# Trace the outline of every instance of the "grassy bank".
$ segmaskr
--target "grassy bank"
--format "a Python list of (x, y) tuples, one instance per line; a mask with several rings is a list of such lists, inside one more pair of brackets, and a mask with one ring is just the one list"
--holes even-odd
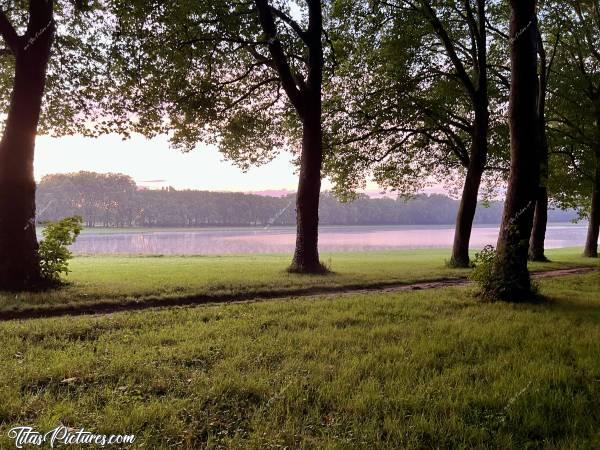
[[(68, 276), (69, 285), (60, 290), (31, 294), (0, 294), (0, 311), (15, 311), (38, 308), (42, 309), (68, 305), (113, 304), (129, 301), (175, 300), (192, 296), (221, 297), (281, 294), (319, 288), (374, 286), (395, 283), (411, 283), (426, 280), (465, 277), (469, 271), (446, 268), (445, 261), (449, 254), (449, 250), (419, 250), (412, 251), (323, 254), (323, 261), (331, 267), (333, 273), (327, 276), (304, 276), (286, 273), (285, 269), (290, 261), (290, 255), (266, 255), (187, 257), (77, 257), (71, 262), (72, 273)], [(532, 265), (533, 270), (547, 270), (589, 265), (598, 265), (596, 261), (580, 257), (581, 249), (565, 249), (548, 252), (553, 263)]]
[[(12, 448), (6, 433), (11, 426), (29, 424), (46, 431), (60, 423), (104, 433), (136, 433), (136, 448), (197, 448), (201, 447), (266, 448), (599, 448), (600, 442), (600, 273), (540, 282), (547, 303), (533, 305), (481, 304), (464, 288), (389, 294), (350, 295), (333, 298), (281, 301), (122, 313), (107, 316), (37, 320), (0, 323), (0, 369), (4, 378), (0, 386), (0, 448)], [(77, 277), (84, 277), (81, 265)]]

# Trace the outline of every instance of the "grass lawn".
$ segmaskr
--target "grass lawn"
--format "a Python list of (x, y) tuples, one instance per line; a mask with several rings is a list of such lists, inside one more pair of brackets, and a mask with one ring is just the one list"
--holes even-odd
[[(393, 283), (411, 283), (417, 281), (464, 277), (468, 271), (445, 268), (445, 261), (449, 256), (449, 250), (418, 250), (414, 251), (322, 254), (323, 261), (329, 264), (334, 273), (327, 276), (305, 276), (285, 273), (285, 269), (290, 261), (291, 255), (262, 255), (193, 257), (76, 257), (71, 263), (72, 272), (68, 278), (70, 285), (60, 290), (33, 294), (0, 294), (0, 311), (53, 308), (58, 305), (119, 303), (132, 300), (139, 301), (158, 299), (178, 299), (192, 296), (223, 297), (234, 297), (238, 295), (285, 293), (298, 292), (316, 287), (369, 286)], [(589, 265), (597, 265), (597, 261), (580, 257), (581, 249), (564, 249), (547, 252), (554, 263), (532, 265), (533, 270), (562, 268)]]
[[(14, 425), (32, 425), (43, 431), (61, 424), (102, 433), (137, 434), (136, 448), (378, 448), (519, 448), (584, 449), (600, 448), (600, 272), (540, 282), (546, 301), (539, 304), (493, 304), (477, 302), (468, 287), (426, 291), (345, 296), (129, 312), (103, 316), (0, 322), (0, 448), (14, 448), (6, 433)], [(125, 271), (136, 274), (135, 285), (144, 293), (144, 280), (160, 285), (150, 274), (172, 266), (170, 274), (180, 274), (173, 284), (188, 282), (193, 290), (207, 285), (189, 278), (201, 268), (216, 281), (227, 265), (216, 259), (187, 260), (190, 267), (171, 259), (141, 268), (117, 258), (125, 268), (108, 270), (109, 262), (100, 263), (94, 277), (93, 259), (76, 260), (74, 279), (89, 289), (101, 289), (103, 280), (118, 281)], [(394, 267), (403, 257), (390, 255), (375, 267), (376, 258), (363, 265), (357, 256), (333, 260), (341, 278), (368, 267), (367, 279), (392, 274), (400, 279), (405, 269), (410, 277), (425, 276), (427, 263), (445, 273), (441, 263), (421, 255), (403, 256), (413, 267)], [(280, 272), (284, 257), (256, 259), (257, 285), (268, 286)], [(233, 283), (242, 283), (242, 258), (237, 270), (230, 268), (223, 274)], [(126, 280), (116, 283), (113, 292), (125, 292)]]

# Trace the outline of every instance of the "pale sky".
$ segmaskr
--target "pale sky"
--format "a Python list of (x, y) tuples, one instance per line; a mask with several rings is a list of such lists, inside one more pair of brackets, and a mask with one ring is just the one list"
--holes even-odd
[[(38, 182), (47, 174), (85, 171), (121, 173), (131, 176), (140, 187), (156, 188), (171, 186), (177, 189), (190, 189), (216, 191), (249, 192), (272, 190), (286, 190), (295, 192), (297, 188), (297, 176), (289, 153), (283, 153), (270, 163), (259, 167), (254, 167), (245, 173), (223, 157), (214, 146), (198, 146), (193, 152), (183, 153), (170, 147), (166, 135), (150, 140), (138, 135), (126, 140), (116, 135), (106, 135), (98, 138), (88, 138), (80, 136), (73, 136), (54, 138), (47, 136), (38, 136), (36, 142), (35, 165), (35, 177)], [(381, 191), (375, 183), (369, 182), (366, 191), (371, 195)], [(445, 191), (440, 185), (425, 189), (425, 193), (444, 193)], [(331, 189), (331, 183), (325, 179), (322, 184), (322, 191)]]
[[(115, 135), (108, 135), (95, 139), (78, 136), (55, 138), (39, 136), (36, 142), (35, 175), (38, 182), (45, 174), (76, 172), (84, 170), (103, 173), (112, 172), (130, 175), (139, 185), (151, 187), (172, 186), (178, 189), (193, 189), (219, 191), (256, 191), (278, 189), (296, 190), (297, 180), (289, 153), (284, 153), (267, 165), (251, 168), (246, 174), (227, 160), (213, 147), (199, 147), (191, 153), (183, 153), (170, 147), (166, 137), (161, 137), (150, 140), (137, 135), (126, 141)], [(154, 180), (165, 180), (158, 183), (147, 183)], [(329, 183), (325, 183), (324, 188), (328, 187)]]

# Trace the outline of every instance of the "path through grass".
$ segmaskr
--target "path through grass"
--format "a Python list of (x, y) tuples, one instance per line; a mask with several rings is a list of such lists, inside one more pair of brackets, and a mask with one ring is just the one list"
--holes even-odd
[[(323, 260), (330, 265), (334, 273), (327, 276), (307, 276), (286, 273), (285, 269), (289, 263), (289, 255), (254, 255), (213, 257), (77, 257), (71, 263), (72, 272), (68, 278), (70, 285), (61, 290), (32, 294), (20, 294), (0, 293), (0, 312), (37, 308), (51, 308), (64, 305), (117, 304), (127, 301), (164, 300), (175, 300), (192, 296), (209, 296), (234, 298), (239, 295), (269, 295), (276, 291), (278, 295), (319, 287), (332, 288), (352, 286), (373, 286), (392, 283), (413, 283), (418, 281), (465, 277), (469, 271), (446, 268), (444, 261), (449, 255), (448, 250), (418, 250), (414, 251), (323, 254)], [(548, 270), (589, 265), (598, 265), (597, 261), (580, 257), (581, 249), (567, 249), (548, 252), (554, 263), (532, 265), (533, 270)]]
[(3, 378), (0, 387), (0, 448), (10, 448), (5, 432), (18, 423), (49, 429), (60, 423), (104, 433), (136, 433), (138, 448), (377, 448), (541, 448), (572, 449), (600, 448), (600, 273), (541, 281), (541, 292), (549, 299), (543, 305), (481, 304), (471, 296), (469, 287), (418, 292), (342, 296), (338, 298), (306, 299), (123, 313), (108, 316), (38, 320), (0, 323), (0, 368)]

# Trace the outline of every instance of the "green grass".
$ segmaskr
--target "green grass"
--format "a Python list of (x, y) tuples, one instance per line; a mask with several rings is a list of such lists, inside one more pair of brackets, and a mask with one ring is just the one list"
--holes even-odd
[[(493, 304), (477, 302), (469, 287), (388, 294), (366, 294), (122, 313), (105, 316), (52, 319), (0, 323), (0, 448), (13, 448), (6, 431), (14, 425), (32, 425), (44, 431), (61, 424), (102, 433), (136, 433), (136, 448), (344, 448), (530, 448), (573, 449), (600, 448), (600, 272), (540, 282), (546, 302), (538, 304)], [(91, 261), (78, 260), (76, 277), (93, 280)], [(349, 259), (340, 268), (359, 270), (359, 262)], [(269, 264), (260, 265), (281, 274), (277, 257)], [(381, 264), (380, 269), (401, 274), (402, 269)]]
[[(327, 276), (306, 276), (286, 273), (285, 269), (290, 263), (290, 255), (267, 255), (187, 257), (77, 257), (71, 262), (72, 273), (68, 276), (69, 286), (59, 290), (34, 294), (0, 294), (0, 311), (53, 308), (58, 305), (70, 305), (118, 303), (131, 300), (142, 301), (152, 299), (177, 299), (193, 296), (234, 297), (238, 295), (296, 292), (317, 287), (372, 286), (389, 283), (409, 283), (426, 280), (465, 277), (468, 271), (446, 268), (445, 261), (449, 255), (449, 250), (419, 250), (415, 251), (323, 254), (322, 259), (335, 272)], [(580, 257), (581, 249), (565, 249), (548, 252), (553, 263), (532, 265), (533, 270), (560, 268), (588, 265), (598, 265), (596, 261)]]

